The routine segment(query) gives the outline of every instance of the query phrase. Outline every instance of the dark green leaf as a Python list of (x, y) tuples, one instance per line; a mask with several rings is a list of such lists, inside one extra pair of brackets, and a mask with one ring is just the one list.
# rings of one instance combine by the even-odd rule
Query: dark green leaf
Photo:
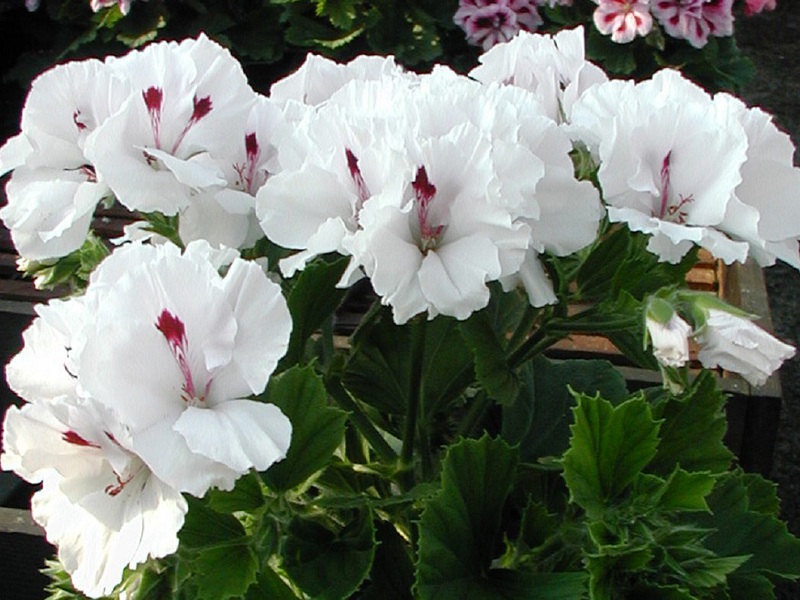
[(293, 326), (287, 352), (280, 364), (285, 368), (299, 362), (302, 358), (305, 345), (312, 334), (317, 331), (324, 321), (332, 315), (345, 295), (346, 290), (335, 288), (350, 259), (343, 257), (330, 263), (320, 259), (306, 266), (295, 282), (287, 299), (287, 303), (291, 314)]
[(286, 458), (270, 467), (263, 475), (264, 480), (271, 489), (285, 491), (299, 485), (330, 462), (334, 451), (343, 441), (346, 413), (327, 404), (327, 395), (324, 385), (311, 367), (296, 367), (270, 380), (266, 396), (283, 411), (292, 424), (292, 438), (290, 447)]
[(478, 381), (492, 398), (504, 404), (509, 404), (516, 398), (519, 392), (520, 384), (516, 374), (507, 362), (504, 345), (491, 325), (487, 311), (483, 310), (472, 314), (470, 318), (460, 323), (459, 330), (472, 351), (475, 359), (475, 371)]
[(244, 600), (299, 600), (298, 597), (286, 583), (270, 568), (265, 568), (260, 571), (257, 576), (256, 583), (250, 586)]
[(410, 554), (410, 545), (397, 531), (392, 524), (380, 520), (377, 525), (376, 530), (378, 544), (369, 577), (369, 585), (359, 596), (361, 600), (412, 600), (411, 590), (414, 582), (414, 572)]
[(210, 492), (208, 496), (210, 507), (217, 512), (230, 513), (241, 511), (253, 512), (262, 507), (264, 503), (264, 498), (259, 477), (256, 473), (252, 472), (238, 479), (233, 490), (225, 491), (215, 489)]
[(564, 477), (570, 492), (571, 500), (583, 507), (591, 518), (599, 517), (611, 501), (627, 487), (655, 455), (658, 444), (659, 424), (653, 419), (650, 407), (642, 397), (635, 397), (615, 407), (604, 398), (579, 395), (577, 408), (573, 409), (576, 422), (570, 427), (571, 435), (570, 446), (563, 459)]
[(724, 398), (710, 373), (702, 372), (690, 388), (682, 396), (669, 398), (654, 407), (654, 416), (663, 420), (660, 433), (661, 440), (655, 458), (647, 465), (647, 471), (665, 476), (669, 475), (678, 465), (688, 471), (708, 471), (714, 473), (726, 472), (732, 459), (732, 454), (723, 444), (727, 423), (723, 410)]
[(504, 409), (503, 422), (503, 435), (512, 443), (520, 443), (520, 457), (523, 462), (534, 462), (541, 457), (562, 455), (569, 443), (569, 428), (573, 420), (572, 409), (576, 402), (570, 390), (588, 395), (598, 394), (613, 401), (619, 401), (628, 396), (625, 379), (609, 362), (600, 360), (579, 360), (557, 361), (538, 356), (531, 365), (521, 371), (523, 386), (515, 402)]
[(359, 587), (369, 573), (375, 551), (374, 530), (371, 513), (367, 511), (359, 511), (350, 523), (338, 530), (334, 530), (314, 521), (298, 519), (292, 521), (282, 552), (284, 568), (293, 581), (306, 593), (319, 600), (339, 600), (347, 597)]

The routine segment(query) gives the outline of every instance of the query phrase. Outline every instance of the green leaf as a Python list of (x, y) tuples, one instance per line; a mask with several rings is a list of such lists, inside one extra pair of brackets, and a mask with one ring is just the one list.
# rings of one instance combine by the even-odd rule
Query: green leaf
[(259, 476), (254, 472), (250, 472), (237, 480), (234, 489), (230, 491), (224, 491), (216, 489), (211, 490), (208, 495), (209, 505), (214, 511), (225, 513), (232, 513), (241, 511), (250, 512), (256, 511), (264, 505), (264, 497)]
[(725, 396), (717, 389), (713, 376), (704, 370), (697, 378), (690, 389), (678, 397), (673, 396), (654, 406), (654, 417), (663, 420), (660, 432), (661, 439), (655, 458), (647, 465), (647, 471), (665, 476), (669, 475), (678, 465), (688, 471), (708, 471), (712, 473), (721, 473), (727, 471), (733, 456), (723, 442), (727, 427), (727, 422), (723, 409)]
[(249, 587), (245, 596), (245, 600), (299, 600), (298, 596), (291, 589), (280, 577), (277, 573), (270, 568), (265, 568), (260, 571), (257, 576), (256, 583)]
[(293, 326), (287, 352), (281, 362), (283, 368), (293, 365), (302, 359), (305, 346), (309, 338), (337, 309), (347, 290), (335, 288), (349, 261), (345, 256), (332, 262), (319, 259), (306, 266), (297, 279), (288, 295), (287, 302), (292, 319)]
[(187, 496), (189, 508), (184, 525), (179, 534), (181, 554), (191, 572), (190, 583), (194, 590), (195, 597), (205, 600), (222, 600), (243, 595), (251, 583), (255, 582), (257, 566), (257, 559), (242, 525), (237, 519), (230, 515), (218, 513), (204, 505), (202, 501)]
[(473, 313), (470, 318), (460, 323), (459, 330), (472, 351), (475, 359), (475, 373), (479, 382), (491, 397), (503, 404), (509, 404), (519, 393), (520, 383), (515, 373), (508, 363), (504, 346), (490, 323), (487, 311), (483, 310)]
[(708, 511), (709, 509), (705, 499), (712, 490), (715, 484), (715, 478), (707, 473), (688, 472), (677, 467), (659, 492), (659, 508), (666, 511), (678, 511), (682, 510), (689, 511)]
[(786, 525), (774, 516), (751, 510), (749, 504), (747, 480), (739, 473), (734, 473), (720, 479), (707, 500), (713, 514), (709, 515), (698, 514), (694, 519), (698, 524), (718, 530), (706, 539), (706, 545), (720, 557), (751, 556), (736, 572), (737, 575), (775, 575), (793, 580), (800, 577), (800, 540), (788, 532)]
[[(343, 384), (356, 398), (390, 415), (405, 415), (410, 394), (411, 358), (408, 349), (411, 345), (411, 324), (395, 325), (388, 309), (382, 309), (358, 330), (353, 338), (353, 351), (343, 376)], [(439, 317), (425, 324), (424, 354), (422, 367), (424, 408), (427, 415), (446, 409), (451, 401), (459, 396), (473, 378), (473, 358), (460, 333), (457, 320), (444, 317)]]
[(570, 427), (571, 435), (570, 446), (563, 459), (564, 478), (570, 491), (570, 499), (585, 509), (590, 518), (598, 518), (612, 500), (628, 486), (655, 455), (658, 444), (659, 424), (653, 418), (649, 404), (641, 397), (635, 397), (615, 407), (603, 398), (578, 395), (578, 406), (573, 410), (576, 422)]
[(734, 573), (728, 579), (728, 588), (730, 596), (730, 600), (775, 600), (774, 586), (770, 580), (763, 576), (757, 575), (741, 575)]
[(317, 0), (316, 14), (320, 16), (327, 16), (332, 25), (346, 30), (352, 27), (356, 17), (356, 2), (353, 0)]
[(292, 424), (292, 436), (290, 448), (285, 459), (271, 466), (263, 475), (264, 480), (271, 489), (285, 491), (299, 485), (330, 462), (334, 451), (342, 443), (347, 415), (342, 411), (328, 405), (324, 384), (311, 367), (296, 367), (271, 379), (267, 391), (267, 397), (283, 411)]
[(358, 511), (353, 520), (340, 529), (335, 530), (310, 520), (296, 519), (291, 522), (286, 540), (282, 549), (283, 565), (288, 575), (305, 592), (318, 600), (337, 600), (348, 597), (359, 587), (369, 573), (375, 551), (375, 534), (371, 513), (367, 511)]
[(493, 598), (580, 598), (584, 590), (585, 578), (584, 573), (554, 573), (536, 574), (492, 568), (492, 561), (502, 553), (501, 523), (503, 510), (514, 476), (518, 460), (518, 452), (504, 441), (485, 436), (479, 440), (463, 440), (451, 446), (443, 462), (442, 487), (439, 495), (427, 502), (419, 523), (419, 546), (416, 577), (416, 592), (421, 600), (448, 598), (488, 599)]
[(576, 402), (573, 392), (589, 395), (598, 394), (613, 401), (619, 401), (628, 396), (625, 379), (609, 362), (601, 360), (578, 360), (556, 361), (539, 356), (530, 365), (521, 371), (523, 386), (515, 402), (503, 410), (503, 435), (510, 443), (520, 443), (520, 457), (523, 462), (534, 462), (542, 457), (562, 455), (569, 445), (569, 428), (573, 420), (572, 409)]
[(377, 525), (376, 530), (378, 544), (369, 577), (369, 585), (360, 594), (359, 599), (364, 600), (412, 600), (411, 590), (414, 582), (414, 572), (410, 554), (410, 546), (404, 538), (400, 535), (392, 524), (380, 520)]

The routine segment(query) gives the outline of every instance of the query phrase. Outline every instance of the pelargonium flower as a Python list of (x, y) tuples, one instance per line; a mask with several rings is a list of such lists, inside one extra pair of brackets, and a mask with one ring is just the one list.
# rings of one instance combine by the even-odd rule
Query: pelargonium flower
[(562, 30), (554, 36), (522, 32), (509, 42), (495, 46), (479, 57), (480, 65), (472, 70), (469, 76), (483, 83), (497, 82), (521, 87), (534, 93), (543, 104), (547, 115), (559, 122), (564, 121), (569, 114), (572, 105), (585, 90), (608, 79), (602, 69), (585, 60), (583, 26), (570, 30)]
[[(598, 175), (611, 222), (626, 222), (630, 229), (650, 234), (649, 250), (668, 262), (678, 262), (695, 243), (726, 262), (744, 261), (747, 255), (748, 243), (731, 239), (720, 227), (741, 178), (741, 169), (747, 158), (747, 135), (730, 116), (726, 117), (716, 110), (710, 97), (675, 71), (663, 69), (648, 81), (633, 86), (604, 84), (588, 91), (573, 109), (573, 126), (576, 131), (586, 128), (589, 140), (599, 140), (598, 153), (600, 164)], [(609, 119), (603, 118), (609, 105), (616, 105), (616, 113)], [(595, 103), (594, 96), (601, 96), (602, 100)], [(599, 108), (600, 118), (592, 113)]]
[(31, 504), (33, 519), (44, 528), (49, 542), (57, 546), (59, 559), (70, 576), (75, 587), (91, 597), (108, 595), (121, 580), (125, 567), (133, 568), (151, 558), (160, 558), (175, 552), (178, 547), (177, 533), (182, 526), (187, 505), (180, 493), (157, 478), (131, 449), (127, 432), (110, 412), (93, 400), (64, 396), (55, 396), (47, 399), (39, 399), (20, 408), (10, 407), (4, 418), (3, 453), (0, 459), (3, 470), (12, 470), (29, 482), (44, 484), (34, 495)]
[(692, 327), (675, 312), (667, 322), (662, 322), (648, 315), (646, 319), (646, 329), (653, 348), (653, 353), (660, 364), (669, 367), (681, 367), (685, 365), (689, 358), (688, 340), (692, 332)]
[(686, 39), (694, 48), (701, 48), (706, 45), (709, 35), (719, 36), (730, 36), (733, 32), (732, 0), (653, 0), (652, 7), (652, 13), (663, 27), (668, 35), (680, 39)]
[(646, 36), (652, 28), (652, 18), (649, 7), (649, 0), (597, 0), (599, 5), (593, 14), (593, 21), (598, 30), (605, 35), (611, 35), (612, 41), (619, 43), (627, 43), (631, 41), (637, 36)]
[(537, 2), (533, 0), (460, 0), (459, 7), (454, 15), (454, 22), (466, 32), (468, 42), (475, 45), (481, 45), (485, 51), (498, 43), (510, 41), (520, 30), (529, 31), (534, 31), (544, 22), (537, 11)]
[(286, 455), (292, 426), (276, 406), (248, 399), (264, 390), (271, 373), (287, 347), (292, 321), (278, 285), (271, 282), (258, 265), (236, 258), (223, 278), (209, 259), (209, 245), (192, 242), (183, 253), (173, 245), (151, 246), (132, 244), (119, 248), (94, 271), (84, 300), (94, 313), (85, 343), (76, 359), (80, 366), (79, 383), (84, 393), (108, 406), (130, 430), (131, 447), (154, 474), (172, 487), (201, 497), (212, 486), (230, 490), (237, 478), (252, 468), (263, 470)]
[(751, 385), (762, 386), (771, 374), (779, 368), (784, 361), (795, 355), (795, 348), (780, 341), (747, 318), (722, 310), (711, 308), (706, 311), (705, 322), (695, 335), (700, 347), (698, 358), (706, 368), (720, 367), (731, 372), (740, 373)]
[(30, 260), (44, 260), (64, 256), (79, 248), (85, 240), (95, 208), (100, 200), (110, 194), (110, 190), (85, 152), (87, 138), (113, 114), (129, 95), (126, 82), (115, 76), (101, 61), (87, 60), (59, 65), (45, 72), (35, 79), (23, 108), (20, 133), (8, 140), (0, 150), (0, 174), (14, 170), (6, 188), (8, 203), (0, 212), (20, 255)]
[(87, 139), (86, 153), (121, 203), (132, 210), (174, 215), (190, 206), (194, 192), (224, 188), (228, 183), (210, 150), (221, 139), (243, 129), (255, 97), (238, 62), (227, 50), (202, 35), (179, 43), (167, 42), (153, 44), (120, 58), (110, 58), (105, 61), (113, 72), (130, 82), (132, 94), (123, 107)]
[(123, 15), (127, 15), (129, 13), (132, 0), (90, 0), (90, 4), (91, 8), (94, 12), (98, 12), (104, 8), (116, 5), (118, 6), (120, 11)]
[(750, 16), (759, 13), (765, 10), (769, 11), (771, 10), (775, 10), (777, 4), (777, 0), (745, 0), (746, 3), (745, 8), (745, 15)]

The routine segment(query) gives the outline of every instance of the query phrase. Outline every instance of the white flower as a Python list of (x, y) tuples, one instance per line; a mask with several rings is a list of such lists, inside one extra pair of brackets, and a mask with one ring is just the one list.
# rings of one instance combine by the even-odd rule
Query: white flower
[(795, 355), (795, 348), (780, 341), (755, 324), (750, 319), (738, 316), (726, 311), (715, 309), (708, 309), (704, 326), (694, 336), (701, 347), (697, 357), (706, 368), (720, 367), (731, 372), (740, 373), (751, 385), (762, 386), (771, 374), (779, 368), (784, 361)]
[(646, 319), (646, 326), (653, 348), (653, 353), (660, 364), (669, 367), (681, 367), (685, 365), (689, 357), (688, 340), (692, 330), (691, 326), (675, 312), (667, 322), (661, 322), (648, 315)]
[(177, 44), (173, 42), (153, 44), (120, 58), (109, 58), (106, 62), (111, 70), (130, 82), (132, 93), (123, 107), (87, 139), (86, 153), (122, 204), (133, 210), (173, 215), (190, 205), (194, 191), (226, 187), (227, 181), (210, 151), (220, 139), (242, 130), (255, 97), (238, 62), (222, 47), (202, 35)]
[(573, 108), (573, 131), (588, 131), (587, 139), (590, 147), (596, 147), (600, 163), (598, 177), (611, 221), (628, 223), (628, 228), (651, 235), (648, 249), (665, 261), (677, 263), (695, 243), (727, 263), (746, 260), (748, 243), (733, 240), (725, 233), (721, 225), (741, 179), (741, 168), (747, 157), (747, 136), (735, 118), (716, 109), (710, 97), (675, 71), (663, 69), (650, 80), (634, 86), (613, 83), (603, 84), (588, 90)]
[(211, 485), (230, 490), (236, 479), (253, 467), (262, 471), (286, 455), (292, 426), (276, 406), (246, 399), (263, 391), (270, 375), (287, 346), (292, 323), (279, 287), (268, 279), (259, 266), (236, 258), (222, 278), (209, 260), (208, 244), (192, 243), (183, 254), (171, 244), (154, 247), (133, 244), (118, 249), (93, 273), (86, 299), (94, 314), (91, 326), (79, 357), (81, 390), (111, 408), (130, 429), (132, 448), (158, 477), (177, 489), (202, 497)]
[(87, 137), (112, 114), (128, 95), (127, 85), (98, 60), (88, 60), (56, 66), (35, 79), (23, 109), (20, 134), (10, 139), (0, 150), (0, 174), (14, 170), (6, 189), (8, 204), (0, 210), (0, 216), (11, 233), (19, 254), (29, 259), (40, 260), (64, 256), (79, 248), (86, 238), (95, 207), (110, 191), (84, 151)]
[(518, 86), (535, 93), (545, 107), (546, 113), (552, 119), (561, 122), (570, 111), (572, 105), (583, 92), (594, 85), (609, 80), (601, 68), (585, 60), (583, 32), (583, 26), (570, 30), (562, 30), (554, 36), (521, 32), (510, 41), (493, 47), (479, 57), (480, 65), (470, 72), (470, 76), (483, 83), (496, 82)]
[(94, 598), (109, 594), (121, 580), (125, 567), (134, 567), (150, 558), (161, 558), (178, 549), (177, 533), (182, 526), (187, 505), (181, 494), (158, 479), (130, 449), (127, 433), (109, 412), (93, 401), (66, 396), (57, 396), (7, 410), (4, 422), (2, 469), (12, 470), (30, 482), (43, 484), (43, 488), (32, 497), (32, 516), (45, 529), (48, 541), (58, 546), (58, 556), (76, 588)]

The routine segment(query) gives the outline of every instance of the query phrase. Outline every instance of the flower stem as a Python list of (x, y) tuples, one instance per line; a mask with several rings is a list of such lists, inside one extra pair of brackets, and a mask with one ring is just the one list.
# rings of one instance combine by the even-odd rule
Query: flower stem
[(417, 436), (417, 423), (421, 409), (423, 391), (423, 375), (424, 348), (426, 333), (426, 318), (422, 316), (411, 322), (411, 365), (409, 385), (409, 394), (401, 456), (402, 463), (406, 470), (407, 476), (406, 486), (409, 490), (414, 484), (414, 471), (413, 467), (415, 443)]

